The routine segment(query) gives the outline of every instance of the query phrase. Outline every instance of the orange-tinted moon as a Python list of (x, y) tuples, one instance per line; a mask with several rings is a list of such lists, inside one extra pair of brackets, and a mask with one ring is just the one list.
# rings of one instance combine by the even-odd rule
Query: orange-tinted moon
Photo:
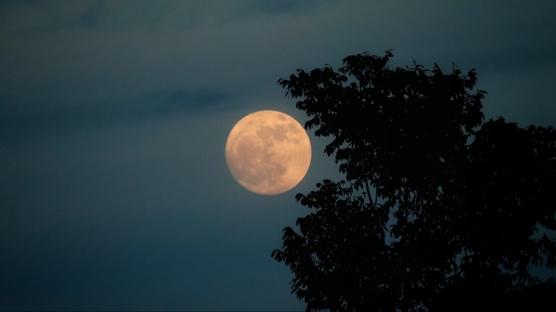
[(228, 136), (225, 147), (226, 161), (233, 176), (238, 183), (247, 189), (258, 194), (273, 195), (285, 192), (296, 186), (303, 178), (307, 172), (311, 161), (311, 144), (307, 134), (299, 122), (287, 114), (278, 111), (264, 110), (252, 113), (244, 117), (235, 124)]

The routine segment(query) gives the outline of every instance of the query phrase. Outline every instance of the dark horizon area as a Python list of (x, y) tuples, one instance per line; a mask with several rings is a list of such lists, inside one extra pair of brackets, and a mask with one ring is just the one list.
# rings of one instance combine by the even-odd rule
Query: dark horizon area
[(329, 65), (338, 67), (345, 56), (365, 52), (380, 55), (391, 49), (395, 55), (392, 65), (411, 66), (414, 61), (430, 69), (437, 62), (447, 73), (454, 64), (465, 73), (474, 68), (478, 74), (478, 88), (487, 91), (483, 104), (486, 119), (500, 116), (519, 125), (556, 125), (556, 109), (552, 92), (556, 83), (556, 25), (554, 1), (470, 1), (455, 3), (437, 0), (408, 3), (401, 1), (179, 1), (0, 1), (0, 232), (0, 310), (303, 310), (305, 306), (290, 292), (291, 271), (271, 258), (271, 252), (281, 245), (282, 229), (308, 212), (295, 201), (295, 193), (307, 193), (322, 179), (339, 177), (333, 160), (322, 153), (328, 140), (310, 134), (313, 158), (307, 175), (295, 189), (277, 196), (262, 196), (248, 192), (235, 182), (225, 163), (224, 147), (229, 131), (241, 117), (264, 108), (285, 112), (303, 123), (309, 119), (276, 81), (301, 70)]

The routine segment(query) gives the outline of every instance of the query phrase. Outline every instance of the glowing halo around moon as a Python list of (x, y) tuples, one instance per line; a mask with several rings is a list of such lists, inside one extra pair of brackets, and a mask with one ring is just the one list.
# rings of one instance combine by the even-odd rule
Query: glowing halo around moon
[(225, 153), (227, 165), (236, 181), (245, 188), (255, 193), (266, 195), (276, 195), (287, 191), (293, 188), (303, 179), (309, 168), (311, 160), (311, 144), (307, 134), (299, 122), (285, 113), (269, 110), (262, 110), (247, 115), (237, 122), (228, 135), (225, 148)]

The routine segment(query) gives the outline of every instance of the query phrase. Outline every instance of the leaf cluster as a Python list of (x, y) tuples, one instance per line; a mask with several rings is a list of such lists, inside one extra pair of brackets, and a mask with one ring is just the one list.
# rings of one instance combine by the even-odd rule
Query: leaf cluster
[(533, 297), (532, 289), (552, 289), (552, 284), (540, 280), (529, 273), (532, 265), (554, 269), (556, 262), (556, 243), (549, 233), (556, 230), (556, 206), (552, 194), (556, 187), (556, 131), (550, 127), (521, 128), (502, 119), (484, 121), (482, 102), (486, 92), (476, 89), (477, 75), (474, 70), (464, 73), (456, 67), (445, 73), (437, 64), (430, 71), (417, 64), (405, 67), (390, 67), (392, 53), (387, 51), (384, 56), (361, 54), (346, 57), (338, 70), (328, 66), (309, 71), (299, 70), (288, 78), (278, 80), (289, 96), (298, 100), (296, 106), (309, 117), (304, 127), (314, 130), (316, 135), (330, 138), (324, 153), (334, 157), (345, 180), (337, 182), (325, 180), (307, 195), (299, 194), (295, 198), (312, 212), (297, 220), (297, 231), (287, 226), (283, 233), (283, 248), (273, 251), (273, 257), (289, 266), (293, 273), (292, 290), (307, 303), (307, 310), (329, 309), (335, 311), (401, 311), (454, 310), (455, 306), (473, 308), (479, 299), (497, 302), (510, 298), (525, 301)]

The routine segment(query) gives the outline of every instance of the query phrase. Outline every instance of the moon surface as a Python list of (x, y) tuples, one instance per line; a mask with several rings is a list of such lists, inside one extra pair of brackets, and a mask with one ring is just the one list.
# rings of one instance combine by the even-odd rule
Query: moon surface
[(253, 192), (265, 195), (273, 195), (285, 192), (296, 186), (303, 178), (307, 172), (311, 161), (311, 144), (307, 134), (299, 122), (285, 113), (269, 110), (264, 110), (252, 113), (244, 117), (235, 124), (228, 136), (225, 148), (226, 162), (234, 178), (240, 185)]

